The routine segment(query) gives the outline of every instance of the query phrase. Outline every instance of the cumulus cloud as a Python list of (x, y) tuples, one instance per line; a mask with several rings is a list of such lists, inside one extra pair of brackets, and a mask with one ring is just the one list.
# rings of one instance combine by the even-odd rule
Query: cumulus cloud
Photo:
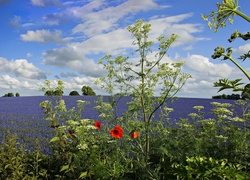
[(194, 36), (195, 33), (199, 33), (203, 30), (203, 26), (199, 24), (195, 24), (185, 23), (181, 24), (181, 20), (182, 21), (189, 18), (193, 16), (194, 15), (192, 13), (184, 14), (173, 16), (158, 18), (155, 17), (148, 22), (152, 25), (152, 29), (151, 36), (154, 39), (158, 37), (159, 35), (163, 35), (165, 38), (169, 38), (173, 33), (178, 34), (180, 37), (173, 43), (173, 47), (176, 46), (193, 43), (193, 42), (202, 40), (206, 40), (208, 38), (202, 37), (197, 38), (199, 37)]
[[(78, 8), (79, 11), (80, 9), (80, 13), (75, 13), (75, 15), (81, 18), (83, 22), (83, 23), (79, 24), (73, 29), (73, 33), (77, 33), (81, 32), (90, 37), (97, 34), (111, 30), (117, 27), (117, 22), (123, 17), (124, 17), (129, 14), (134, 13), (141, 11), (146, 11), (150, 9), (153, 9), (160, 8), (160, 6), (156, 4), (153, 0), (146, 0), (142, 1), (134, 0), (129, 0), (125, 2), (116, 6), (109, 6), (111, 7), (101, 9), (102, 7), (106, 7), (104, 6), (100, 6), (102, 5), (102, 1), (97, 1), (98, 3), (91, 4), (92, 6), (90, 7), (95, 7), (95, 11), (87, 12), (83, 10), (87, 7)], [(100, 9), (96, 9), (96, 8), (100, 8)], [(72, 11), (75, 12), (75, 10)]]
[(27, 60), (23, 59), (21, 59), (9, 61), (8, 60), (4, 58), (0, 58), (0, 71), (3, 72), (9, 72), (13, 74), (17, 77), (21, 77), (31, 79), (38, 79), (38, 80), (42, 79), (46, 79), (46, 74), (40, 70), (40, 69), (33, 65), (33, 63), (29, 63)]
[(131, 43), (132, 45), (133, 40), (134, 40), (131, 35), (127, 30), (128, 29), (118, 29), (105, 34), (103, 34), (97, 35), (83, 42), (79, 43), (72, 43), (71, 46), (75, 49), (79, 51), (84, 51), (85, 54), (93, 53), (97, 54), (101, 52), (107, 54), (111, 54), (115, 55), (128, 48), (132, 48)]
[(243, 44), (245, 45), (239, 46), (238, 48), (232, 49), (235, 51), (238, 56), (240, 56), (249, 52), (250, 48), (250, 43), (246, 43), (248, 44)]
[(57, 43), (60, 44), (65, 42), (61, 39), (62, 32), (58, 30), (53, 31), (55, 32), (50, 32), (52, 31), (41, 29), (43, 30), (29, 31), (25, 34), (21, 34), (20, 36), (23, 41), (31, 41), (44, 43), (51, 42)]
[(209, 75), (218, 77), (223, 78), (227, 78), (232, 72), (233, 68), (228, 65), (225, 63), (215, 64), (209, 61), (209, 58), (205, 57), (201, 55), (197, 55), (193, 54), (194, 55), (189, 55), (186, 59), (186, 65), (191, 69), (196, 72), (201, 73), (201, 75)]
[(31, 0), (31, 4), (35, 6), (45, 7), (52, 6), (57, 6), (58, 7), (62, 5), (61, 1), (59, 0)]
[(83, 57), (83, 55), (72, 48), (62, 48), (60, 49), (55, 49), (47, 51), (43, 54), (44, 59), (43, 60), (43, 64), (48, 65), (56, 66), (59, 67), (64, 68), (66, 67), (72, 70), (74, 70), (81, 74), (82, 74), (95, 77), (99, 77), (103, 75), (104, 71), (101, 66), (94, 62), (93, 60), (89, 59)]
[[(220, 79), (224, 78), (233, 79), (231, 80), (241, 77), (243, 77), (242, 73), (236, 68), (234, 68), (230, 66), (225, 63), (221, 63), (220, 61), (211, 61), (206, 57), (201, 55), (195, 54), (191, 54), (193, 55), (189, 55), (185, 58), (186, 62), (184, 67), (184, 71), (188, 71), (192, 76), (192, 78), (187, 81), (185, 85), (182, 89), (180, 94), (181, 96), (192, 97), (199, 97), (203, 98), (206, 97), (210, 98), (215, 95), (217, 95), (219, 88), (214, 87), (214, 82), (216, 82)], [(233, 92), (229, 90), (230, 91), (223, 91), (224, 94), (228, 93), (229, 94)]]
[(5, 94), (9, 92), (13, 92), (13, 93), (17, 92), (22, 96), (41, 95), (43, 94), (41, 90), (40, 90), (44, 85), (44, 83), (39, 80), (32, 79), (24, 80), (20, 79), (16, 77), (13, 77), (9, 75), (5, 74), (4, 74), (0, 76), (0, 94), (4, 95)]

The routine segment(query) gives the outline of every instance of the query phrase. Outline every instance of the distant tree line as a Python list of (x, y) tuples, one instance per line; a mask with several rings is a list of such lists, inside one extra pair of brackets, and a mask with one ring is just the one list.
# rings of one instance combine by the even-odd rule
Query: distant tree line
[(240, 94), (233, 94), (229, 95), (224, 94), (220, 95), (212, 96), (213, 99), (232, 99), (236, 100), (241, 99), (241, 98)]
[[(82, 90), (82, 95), (87, 96), (95, 96), (96, 94), (90, 86), (85, 86), (87, 85), (83, 86), (81, 90)], [(44, 95), (47, 96), (63, 96), (64, 92), (61, 90), (49, 90), (47, 91), (46, 91)], [(72, 91), (68, 94), (71, 96), (80, 96), (80, 94), (75, 90)]]
[(227, 95), (223, 94), (223, 95), (212, 96), (213, 99), (232, 99), (236, 100), (241, 99), (246, 100), (250, 100), (250, 84), (246, 84), (248, 85), (245, 85), (243, 89), (238, 91), (242, 91), (241, 95), (239, 94), (235, 94)]
[[(12, 92), (10, 92), (6, 94), (2, 97), (14, 97), (14, 95)], [(21, 95), (17, 92), (15, 95), (16, 97), (19, 97)]]

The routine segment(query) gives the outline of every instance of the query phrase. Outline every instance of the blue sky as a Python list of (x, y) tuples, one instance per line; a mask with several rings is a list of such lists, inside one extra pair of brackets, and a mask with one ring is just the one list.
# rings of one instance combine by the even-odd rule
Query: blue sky
[[(247, 82), (244, 76), (230, 61), (212, 60), (213, 49), (218, 46), (233, 47), (235, 59), (241, 54), (248, 52), (250, 48), (250, 43), (238, 39), (230, 45), (227, 40), (236, 28), (243, 33), (249, 30), (249, 25), (243, 20), (237, 17), (234, 24), (222, 29), (215, 33), (207, 27), (207, 22), (201, 19), (201, 14), (210, 14), (211, 10), (216, 10), (216, 1), (186, 0), (167, 1), (163, 0), (51, 0), (27, 0), (23, 1), (17, 0), (0, 0), (0, 9), (1, 13), (0, 22), (0, 96), (10, 92), (19, 92), (21, 96), (43, 95), (41, 88), (47, 78), (53, 82), (60, 79), (65, 82), (65, 96), (71, 91), (76, 89), (80, 94), (82, 85), (91, 86), (97, 94), (104, 94), (104, 91), (94, 84), (95, 79), (105, 75), (103, 68), (96, 63), (105, 54), (119, 55), (124, 54), (130, 49), (133, 40), (127, 30), (127, 26), (134, 24), (137, 19), (142, 19), (152, 24), (152, 38), (162, 35), (168, 37), (173, 33), (178, 33), (180, 37), (169, 50), (165, 60), (172, 62), (186, 60), (183, 71), (190, 73), (192, 77), (177, 96), (183, 97), (200, 97), (209, 98), (217, 93), (218, 88), (213, 88), (213, 83), (222, 77), (231, 79), (242, 78)], [(242, 0), (239, 4), (243, 12), (248, 13), (247, 7), (250, 7), (250, 1)], [(250, 72), (250, 62), (239, 63)], [(231, 93), (230, 90), (221, 93)]]

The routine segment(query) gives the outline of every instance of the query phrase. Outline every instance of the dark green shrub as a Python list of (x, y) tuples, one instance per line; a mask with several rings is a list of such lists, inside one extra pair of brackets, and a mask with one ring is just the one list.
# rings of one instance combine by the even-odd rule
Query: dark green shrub
[(79, 93), (76, 91), (71, 91), (69, 95), (72, 96), (79, 96)]

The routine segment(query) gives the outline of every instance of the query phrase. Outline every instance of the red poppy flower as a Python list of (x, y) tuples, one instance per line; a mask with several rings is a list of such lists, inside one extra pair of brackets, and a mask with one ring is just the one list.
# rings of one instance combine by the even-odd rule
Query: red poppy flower
[(99, 131), (101, 128), (101, 123), (102, 122), (98, 121), (94, 123), (94, 125)]
[(133, 131), (131, 134), (131, 138), (134, 139), (138, 137), (139, 133), (140, 132)]
[(122, 138), (123, 134), (123, 129), (119, 126), (121, 125), (117, 125), (117, 126), (113, 128), (110, 132), (111, 135), (115, 138)]
[(68, 135), (71, 136), (73, 135), (73, 131), (72, 130), (68, 130)]

